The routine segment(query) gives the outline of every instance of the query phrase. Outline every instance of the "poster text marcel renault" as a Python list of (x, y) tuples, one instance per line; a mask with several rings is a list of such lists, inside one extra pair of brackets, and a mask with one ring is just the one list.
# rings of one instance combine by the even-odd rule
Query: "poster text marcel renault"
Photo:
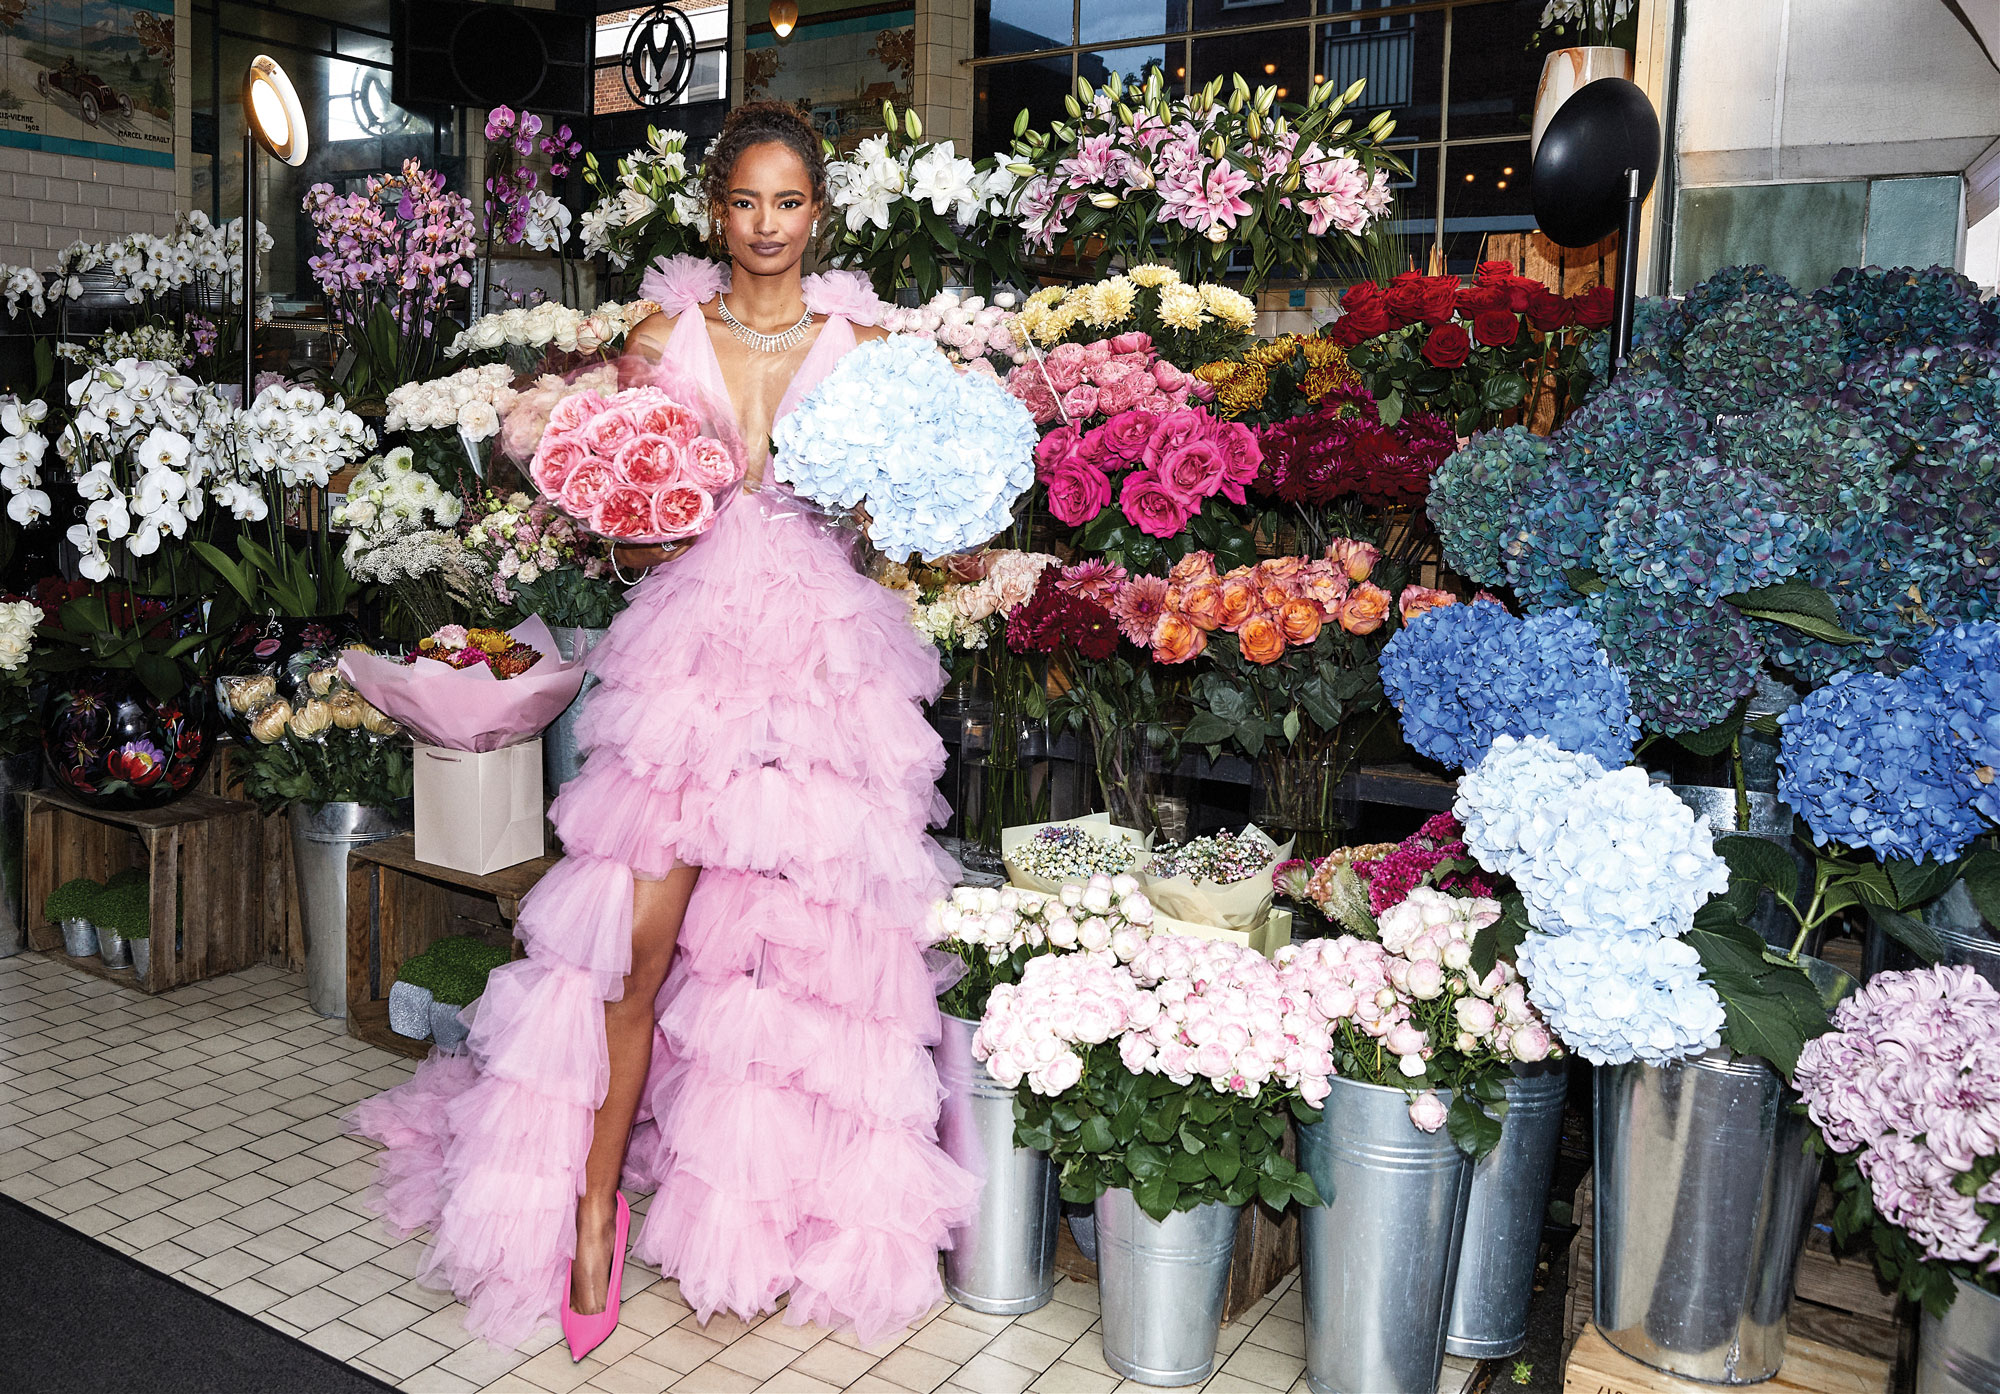
[(175, 21), (173, 0), (0, 0), (0, 145), (164, 167), (173, 165)]

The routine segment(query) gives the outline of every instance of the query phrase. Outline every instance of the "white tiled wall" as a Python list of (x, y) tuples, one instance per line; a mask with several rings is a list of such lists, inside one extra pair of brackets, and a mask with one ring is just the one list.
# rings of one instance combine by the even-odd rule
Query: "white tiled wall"
[(77, 240), (97, 241), (133, 232), (172, 233), (177, 207), (177, 170), (60, 155), (0, 146), (0, 184), (7, 196), (9, 216), (0, 222), (0, 263), (48, 267), (52, 253)]

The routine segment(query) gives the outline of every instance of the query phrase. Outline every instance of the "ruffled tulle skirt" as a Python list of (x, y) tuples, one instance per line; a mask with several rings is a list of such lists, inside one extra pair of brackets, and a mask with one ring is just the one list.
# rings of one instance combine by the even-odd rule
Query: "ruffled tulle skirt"
[(409, 1082), (357, 1107), (354, 1128), (382, 1142), (378, 1204), (394, 1230), (431, 1232), (425, 1277), (460, 1296), (475, 1334), (512, 1346), (559, 1312), (594, 1113), (609, 1083), (602, 1009), (629, 971), (633, 882), (687, 863), (702, 868), (658, 1007), (653, 1059), (624, 1170), (627, 1187), (656, 1193), (632, 1252), (674, 1277), (697, 1314), (766, 1312), (788, 1291), (787, 1321), (853, 1325), (864, 1344), (909, 1324), (942, 1295), (935, 1257), (970, 1210), (976, 1183), (935, 1142), (940, 1090), (929, 1052), (939, 1021), (919, 934), (928, 907), (956, 871), (924, 831), (945, 812), (934, 789), (944, 753), (920, 708), (943, 681), (933, 653), (911, 630), (904, 601), (853, 572), (843, 546), (782, 492), (737, 497), (696, 547), (643, 582), (591, 660), (599, 681), (580, 735), (590, 758), (551, 811), (566, 854), (524, 901), (516, 929), (528, 956), (493, 972), (462, 1054), (434, 1054)]

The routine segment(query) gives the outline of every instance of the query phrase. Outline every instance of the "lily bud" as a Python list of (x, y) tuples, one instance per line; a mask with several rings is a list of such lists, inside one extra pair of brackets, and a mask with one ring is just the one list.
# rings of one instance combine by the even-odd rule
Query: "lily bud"
[(1028, 109), (1024, 108), (1018, 114), (1013, 127), (1013, 134), (1017, 138), (1025, 134), (1029, 123), (1030, 115)]
[(1246, 95), (1243, 91), (1232, 92), (1227, 107), (1232, 114), (1239, 113), (1245, 104)]
[(1020, 178), (1031, 178), (1037, 171), (1033, 165), (1024, 163), (1015, 163), (1006, 166), (1009, 172)]
[(1252, 142), (1262, 139), (1263, 125), (1259, 113), (1253, 106), (1247, 118), (1247, 128)]
[(1341, 99), (1343, 105), (1350, 104), (1360, 97), (1366, 86), (1366, 78), (1357, 78), (1343, 93)]
[(885, 100), (882, 106), (884, 127), (892, 132), (898, 129), (898, 122), (895, 108), (892, 101)]
[(1075, 96), (1067, 94), (1064, 99), (1064, 108), (1073, 119), (1080, 119), (1082, 112), (1082, 108)]
[(920, 119), (914, 109), (906, 111), (905, 128), (911, 140), (921, 140), (923, 129)]
[(1217, 159), (1223, 158), (1227, 150), (1226, 142), (1221, 135), (1217, 135), (1212, 138), (1208, 148), (1211, 157)]
[(1096, 207), (1107, 210), (1117, 207), (1120, 202), (1118, 196), (1109, 192), (1100, 192), (1090, 196), (1089, 201)]

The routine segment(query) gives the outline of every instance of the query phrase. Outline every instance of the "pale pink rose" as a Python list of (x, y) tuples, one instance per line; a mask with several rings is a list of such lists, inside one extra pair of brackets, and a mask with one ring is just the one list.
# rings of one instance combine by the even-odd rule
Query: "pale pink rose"
[(548, 415), (547, 430), (560, 435), (579, 431), (593, 418), (607, 409), (605, 399), (593, 390), (586, 390), (563, 398), (557, 402)]
[(1531, 1023), (1517, 1027), (1512, 1034), (1510, 1049), (1516, 1059), (1525, 1063), (1533, 1063), (1546, 1059), (1552, 1047), (1552, 1042), (1548, 1031), (1540, 1025)]
[(1392, 1028), (1385, 1039), (1385, 1044), (1392, 1053), (1405, 1056), (1420, 1056), (1429, 1043), (1424, 1032), (1412, 1025), (1405, 1023)]
[(1435, 1133), (1444, 1125), (1447, 1115), (1446, 1106), (1433, 1091), (1425, 1091), (1412, 1099), (1410, 1105), (1410, 1117), (1414, 1126), (1425, 1133)]
[(1444, 975), (1442, 968), (1437, 962), (1420, 961), (1412, 964), (1408, 979), (1408, 987), (1412, 995), (1420, 1000), (1431, 1000), (1443, 993)]
[(1060, 1093), (1075, 1085), (1081, 1079), (1082, 1061), (1072, 1052), (1064, 1052), (1041, 1070), (1041, 1081), (1045, 1092), (1052, 1094)]
[(1233, 1070), (1233, 1058), (1231, 1052), (1218, 1041), (1211, 1041), (1197, 1049), (1196, 1068), (1199, 1073), (1212, 1079), (1224, 1077)]
[(1456, 1004), (1455, 1010), (1460, 1026), (1475, 1036), (1484, 1036), (1492, 1033), (1497, 1021), (1497, 1013), (1491, 1003), (1477, 998), (1464, 998)]

